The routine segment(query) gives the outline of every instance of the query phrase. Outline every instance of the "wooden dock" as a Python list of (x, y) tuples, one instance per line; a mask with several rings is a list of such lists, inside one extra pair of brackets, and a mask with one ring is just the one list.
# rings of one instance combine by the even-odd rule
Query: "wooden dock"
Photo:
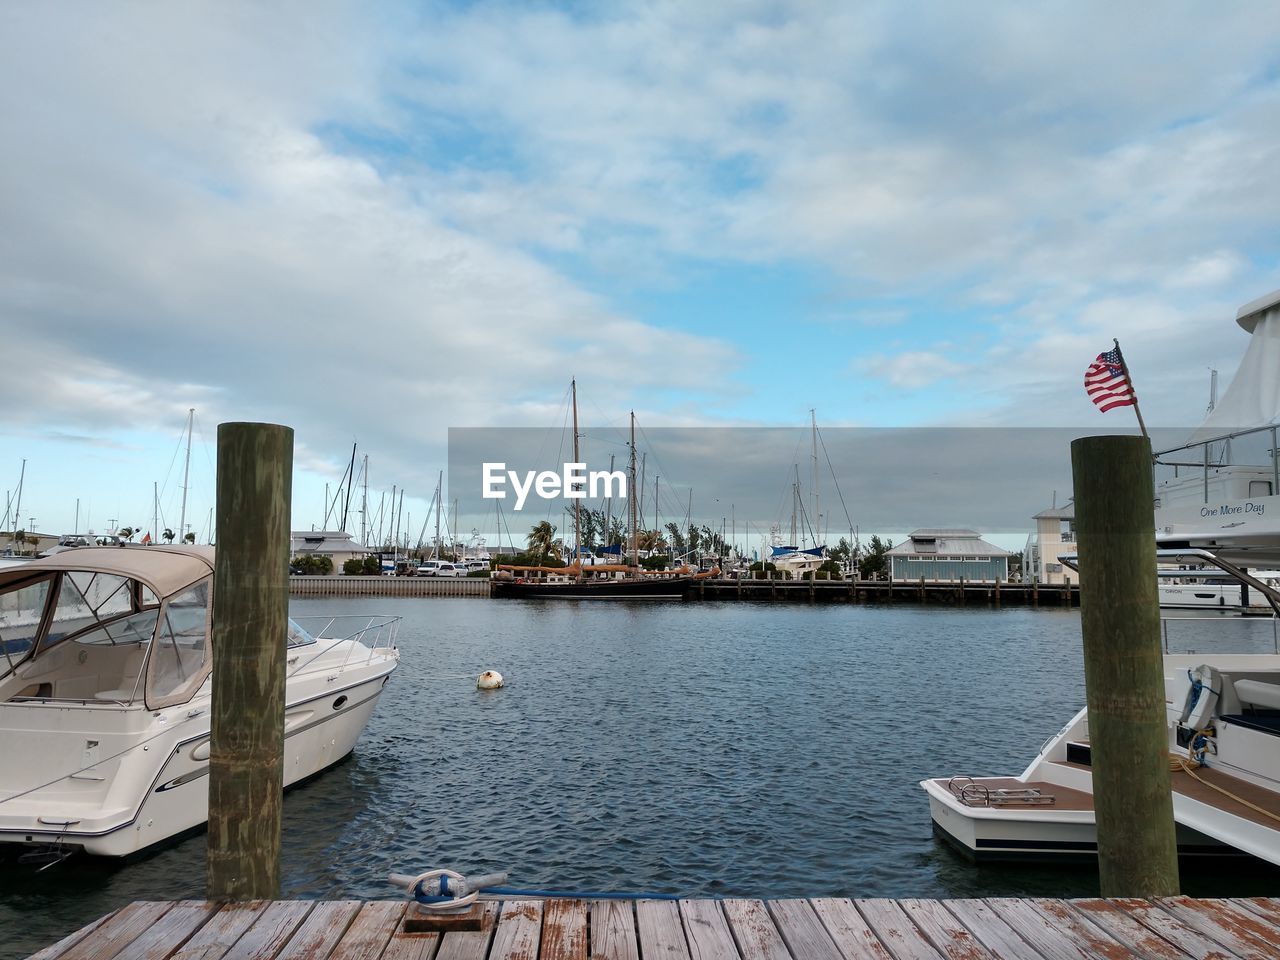
[(446, 577), (334, 575), (326, 576), (295, 575), (289, 577), (289, 591), (291, 596), (301, 597), (314, 596), (473, 597), (488, 598), (490, 594), (489, 579), (485, 577)]
[(1033, 899), (933, 900), (839, 899), (628, 901), (530, 900), (488, 903), (486, 930), (405, 935), (400, 929), (406, 901), (284, 901), (221, 905), (198, 901), (131, 903), (33, 956), (39, 960), (439, 960), (851, 960), (1006, 960), (1129, 958), (1249, 960), (1280, 957), (1280, 899), (1205, 900), (1181, 897), (1158, 900), (1053, 900)]
[(714, 578), (697, 581), (689, 587), (685, 599), (837, 603), (884, 603), (897, 602), (1001, 607), (1006, 605), (1063, 607), (1079, 605), (1079, 586), (1074, 584), (1007, 583), (987, 581), (794, 580)]

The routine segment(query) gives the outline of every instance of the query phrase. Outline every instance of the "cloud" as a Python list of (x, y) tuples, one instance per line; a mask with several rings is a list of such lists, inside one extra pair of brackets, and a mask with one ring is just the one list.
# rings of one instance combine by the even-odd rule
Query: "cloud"
[[(692, 384), (735, 366), (737, 352), (723, 341), (631, 320), (503, 238), (450, 225), (413, 180), (361, 157), (335, 152), (315, 131), (326, 117), (349, 110), (376, 117), (384, 91), (376, 88), (378, 40), (350, 17), (318, 18), (293, 37), (294, 22), (261, 9), (228, 7), (185, 16), (176, 9), (116, 18), (85, 8), (82, 28), (69, 37), (58, 31), (60, 17), (29, 9), (13, 16), (3, 109), (21, 135), (5, 153), (6, 179), (24, 186), (0, 197), (5, 262), (0, 297), (0, 327), (24, 358), (0, 383), (0, 399), (9, 422), (54, 423), (70, 430), (170, 429), (194, 405), (206, 420), (267, 419), (296, 425), (302, 465), (317, 470), (341, 460), (353, 436), (381, 452), (386, 476), (415, 477), (432, 455), (440, 462), (446, 424), (523, 422), (577, 374), (623, 402), (674, 379)], [(45, 68), (52, 48), (64, 47), (58, 71)]]
[(885, 381), (895, 387), (907, 390), (919, 389), (934, 385), (937, 381), (951, 379), (972, 369), (939, 351), (908, 351), (891, 356), (877, 356), (865, 358), (859, 361), (858, 366), (865, 376)]
[(1206, 363), (1230, 368), (1243, 343), (1223, 334), (1235, 305), (1274, 285), (1280, 109), (1271, 40), (1280, 27), (1280, 7), (1252, 3), (1221, 10), (1181, 3), (1156, 18), (1117, 5), (992, 5), (975, 12), (947, 5), (746, 2), (727, 6), (659, 2), (570, 10), (506, 3), (369, 7), (362, 5), (25, 5), (6, 10), (0, 50), (0, 103), (9, 133), (0, 169), (11, 188), (0, 193), (0, 332), (22, 358), (0, 381), (2, 422), (86, 435), (145, 428), (167, 434), (192, 405), (207, 419), (271, 419), (296, 425), (301, 462), (313, 473), (338, 473), (353, 437), (384, 459), (379, 472), (418, 485), (442, 457), (445, 426), (550, 422), (569, 376), (616, 412), (639, 406), (649, 423), (751, 418), (752, 401), (772, 399), (736, 378), (747, 361), (769, 368), (771, 344), (702, 326), (699, 334), (629, 308), (634, 290), (673, 289), (703, 261), (794, 267), (839, 290), (841, 324), (861, 332), (854, 359), (815, 348), (815, 380), (853, 365), (891, 387), (859, 415), (889, 411), (904, 391), (948, 390), (947, 416), (1092, 417), (1076, 371), (1119, 336), (1150, 397), (1186, 419)]

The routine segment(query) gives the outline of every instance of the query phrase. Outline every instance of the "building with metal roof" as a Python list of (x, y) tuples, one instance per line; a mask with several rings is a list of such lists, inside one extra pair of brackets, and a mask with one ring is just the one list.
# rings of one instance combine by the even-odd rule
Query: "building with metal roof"
[(1056, 506), (1056, 496), (1054, 505), (1036, 514), (1033, 518), (1037, 525), (1036, 533), (1029, 536), (1023, 555), (1023, 567), (1029, 581), (1050, 584), (1060, 584), (1070, 580), (1078, 582), (1078, 576), (1061, 562), (1060, 556), (1075, 553), (1077, 549), (1074, 528), (1074, 502), (1070, 499), (1063, 507)]
[(964, 528), (923, 528), (910, 533), (907, 540), (887, 551), (892, 579), (906, 581), (939, 581), (994, 582), (1007, 580), (1009, 557), (1014, 554), (982, 539), (976, 531)]
[(305, 556), (327, 556), (333, 561), (335, 572), (340, 572), (344, 563), (351, 558), (362, 558), (373, 552), (368, 548), (354, 542), (351, 534), (344, 531), (292, 531), (291, 535), (290, 560)]

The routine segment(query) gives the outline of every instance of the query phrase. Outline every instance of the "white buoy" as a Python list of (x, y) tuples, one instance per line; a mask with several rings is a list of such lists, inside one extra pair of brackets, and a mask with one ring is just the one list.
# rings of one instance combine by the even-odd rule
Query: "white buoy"
[(504, 680), (501, 674), (496, 671), (488, 670), (481, 674), (477, 680), (477, 689), (482, 690), (491, 690), (500, 688), (504, 686)]

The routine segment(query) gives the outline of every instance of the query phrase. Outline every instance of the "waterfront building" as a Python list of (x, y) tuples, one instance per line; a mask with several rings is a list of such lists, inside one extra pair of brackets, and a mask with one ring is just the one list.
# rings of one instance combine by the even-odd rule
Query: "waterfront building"
[(327, 556), (332, 560), (335, 572), (341, 572), (343, 564), (350, 558), (363, 558), (372, 552), (367, 548), (354, 542), (351, 534), (344, 531), (312, 531), (291, 531), (290, 561), (306, 556)]
[(1007, 581), (1009, 558), (1013, 554), (982, 539), (975, 530), (956, 528), (927, 528), (913, 531), (904, 542), (886, 552), (890, 562), (891, 579), (897, 581), (943, 581), (988, 582)]
[(1077, 550), (1074, 527), (1074, 503), (1070, 499), (1065, 506), (1059, 507), (1055, 505), (1040, 512), (1033, 517), (1037, 525), (1036, 533), (1029, 536), (1024, 552), (1023, 568), (1028, 581), (1049, 584), (1061, 584), (1067, 582), (1079, 582), (1078, 574), (1062, 563), (1060, 556), (1074, 554)]

